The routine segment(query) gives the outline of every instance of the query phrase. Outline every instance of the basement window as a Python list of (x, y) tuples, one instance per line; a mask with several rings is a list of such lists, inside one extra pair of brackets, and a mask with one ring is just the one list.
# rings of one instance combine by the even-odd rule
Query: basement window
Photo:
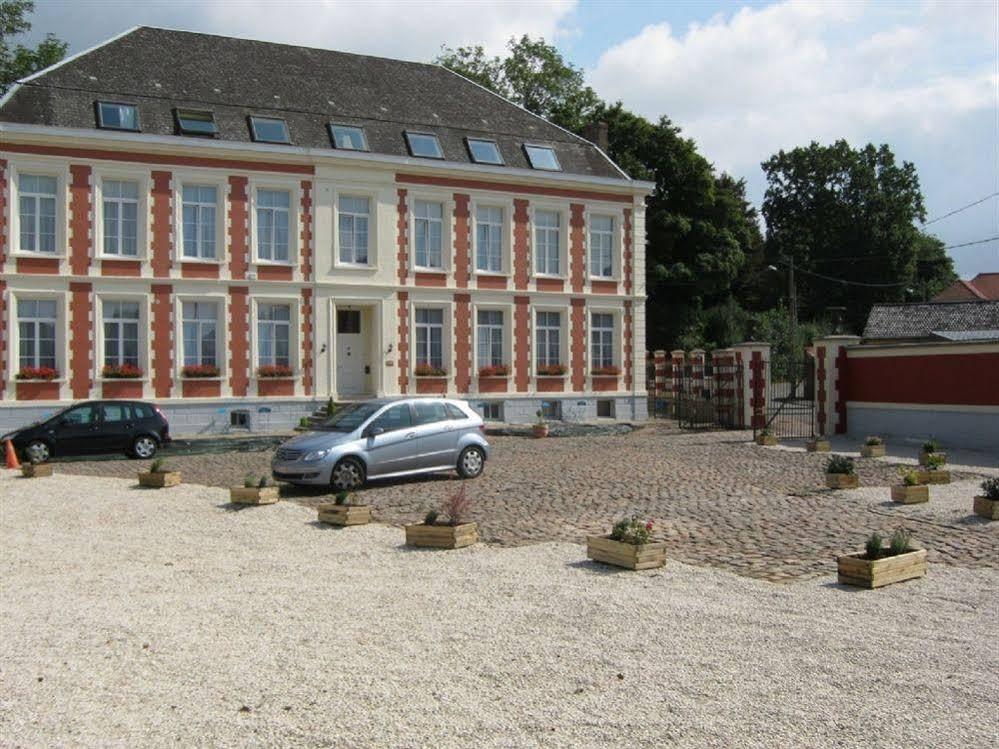
[(252, 138), (255, 142), (276, 143), (281, 143), (286, 144), (290, 143), (290, 136), (287, 124), (284, 119), (250, 116), (249, 120)]
[(342, 125), (331, 123), (329, 127), (331, 139), (335, 148), (342, 150), (369, 151), (364, 129), (360, 126)]
[(127, 103), (98, 101), (96, 105), (98, 127), (104, 129), (135, 131), (139, 131), (138, 109), (136, 105)]
[(473, 161), (477, 163), (497, 165), (503, 165), (504, 162), (496, 142), (492, 140), (471, 138), (466, 138), (467, 147)]
[(561, 171), (562, 169), (553, 148), (544, 146), (525, 144), (524, 149), (532, 168), (540, 170), (557, 171)]
[(201, 110), (175, 109), (174, 113), (178, 134), (189, 135), (213, 136), (218, 133), (218, 129), (213, 112)]
[(405, 131), (408, 147), (411, 155), (415, 157), (443, 159), (444, 157), (437, 136), (431, 133), (422, 133)]

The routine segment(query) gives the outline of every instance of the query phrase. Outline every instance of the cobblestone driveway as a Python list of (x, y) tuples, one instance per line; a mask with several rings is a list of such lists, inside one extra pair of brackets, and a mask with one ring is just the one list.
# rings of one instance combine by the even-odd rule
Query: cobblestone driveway
[[(484, 475), (467, 487), (476, 504), (472, 513), (486, 541), (510, 546), (556, 540), (583, 542), (585, 535), (606, 532), (615, 519), (634, 513), (655, 521), (658, 533), (670, 542), (669, 555), (684, 562), (721, 567), (749, 576), (777, 581), (834, 572), (836, 553), (862, 547), (865, 537), (875, 529), (885, 534), (904, 524), (929, 551), (931, 562), (999, 568), (999, 523), (977, 522), (972, 516), (959, 523), (934, 522), (851, 493), (824, 490), (823, 469), (827, 456), (759, 447), (749, 442), (748, 432), (683, 433), (660, 424), (627, 434), (535, 440), (518, 437), (490, 437), (494, 452)], [(374, 505), (378, 521), (395, 524), (417, 521), (460, 485), (454, 476), (443, 476), (376, 484), (361, 493), (361, 501)], [(268, 473), (270, 451), (170, 457), (171, 466), (182, 471), (185, 482), (222, 486), (241, 484), (244, 475)], [(62, 464), (59, 472), (133, 477), (141, 464), (123, 460)], [(886, 487), (897, 480), (897, 467), (880, 460), (858, 460), (861, 485)], [(284, 487), (283, 496), (309, 505), (329, 500), (325, 493)], [(955, 474), (954, 478), (975, 478), (975, 474)]]

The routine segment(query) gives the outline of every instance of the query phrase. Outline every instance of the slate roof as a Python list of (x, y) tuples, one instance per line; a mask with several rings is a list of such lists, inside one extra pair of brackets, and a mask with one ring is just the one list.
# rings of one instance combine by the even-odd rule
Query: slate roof
[(176, 135), (173, 108), (212, 109), (218, 124), (220, 141), (251, 142), (247, 115), (284, 117), (290, 129), (292, 145), (330, 150), (328, 122), (364, 125), (371, 152), (405, 157), (409, 155), (403, 134), (406, 129), (437, 133), (446, 161), (472, 163), (464, 141), (465, 136), (495, 138), (507, 166), (490, 167), (499, 172), (508, 167), (531, 168), (523, 149), (524, 142), (554, 146), (564, 173), (628, 180), (594, 145), (536, 116), (440, 66), (296, 46), (140, 26), (21, 85), (0, 110), (0, 121), (96, 130), (95, 101), (99, 99), (139, 104), (141, 132), (165, 136)]
[[(928, 340), (952, 337), (967, 340), (993, 340), (995, 331), (999, 330), (999, 301), (962, 301), (908, 304), (877, 304), (872, 307), (862, 336), (867, 339)], [(951, 332), (957, 336), (948, 336)]]

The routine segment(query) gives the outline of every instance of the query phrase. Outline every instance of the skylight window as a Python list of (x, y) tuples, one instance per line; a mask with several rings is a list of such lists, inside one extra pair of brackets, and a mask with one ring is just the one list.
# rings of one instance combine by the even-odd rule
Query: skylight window
[(492, 140), (483, 139), (467, 138), (466, 140), (469, 152), (473, 161), (484, 164), (502, 165), (504, 162), (496, 142)]
[(216, 135), (218, 131), (213, 112), (202, 110), (174, 109), (178, 133), (189, 135)]
[(364, 130), (361, 126), (343, 125), (331, 123), (329, 126), (330, 134), (334, 147), (338, 149), (345, 150), (367, 151), (369, 150)]
[(428, 133), (421, 133), (406, 131), (405, 133), (409, 149), (411, 155), (417, 157), (443, 159), (444, 156), (436, 135)]
[(96, 106), (98, 127), (105, 129), (109, 129), (135, 131), (139, 130), (138, 110), (136, 105), (123, 103), (98, 101)]
[(532, 168), (541, 170), (558, 171), (562, 171), (554, 150), (552, 147), (524, 144), (524, 148)]
[(252, 116), (249, 119), (250, 123), (251, 133), (254, 141), (269, 143), (290, 143), (290, 137), (287, 124), (283, 119)]

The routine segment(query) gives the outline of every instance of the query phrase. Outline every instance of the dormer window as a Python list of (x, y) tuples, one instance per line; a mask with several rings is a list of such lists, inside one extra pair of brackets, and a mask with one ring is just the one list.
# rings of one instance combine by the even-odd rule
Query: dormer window
[(252, 116), (249, 119), (251, 132), (253, 140), (257, 142), (286, 144), (290, 143), (290, 137), (287, 124), (284, 119)]
[(369, 150), (364, 129), (359, 126), (334, 124), (330, 122), (329, 127), (330, 135), (333, 145), (337, 149), (344, 150), (367, 151)]
[(205, 110), (174, 109), (177, 130), (179, 134), (188, 135), (214, 136), (218, 133), (218, 129), (213, 112)]
[(557, 171), (562, 171), (553, 147), (525, 144), (524, 149), (532, 168), (540, 170)]
[(477, 163), (497, 165), (503, 165), (504, 163), (497, 144), (495, 141), (486, 139), (466, 138), (467, 147), (473, 161)]
[(442, 150), (436, 135), (429, 133), (423, 133), (406, 131), (405, 134), (410, 154), (415, 157), (440, 159), (444, 158)]
[(137, 106), (133, 104), (99, 101), (96, 105), (98, 127), (104, 129), (135, 131), (139, 131), (139, 124)]

